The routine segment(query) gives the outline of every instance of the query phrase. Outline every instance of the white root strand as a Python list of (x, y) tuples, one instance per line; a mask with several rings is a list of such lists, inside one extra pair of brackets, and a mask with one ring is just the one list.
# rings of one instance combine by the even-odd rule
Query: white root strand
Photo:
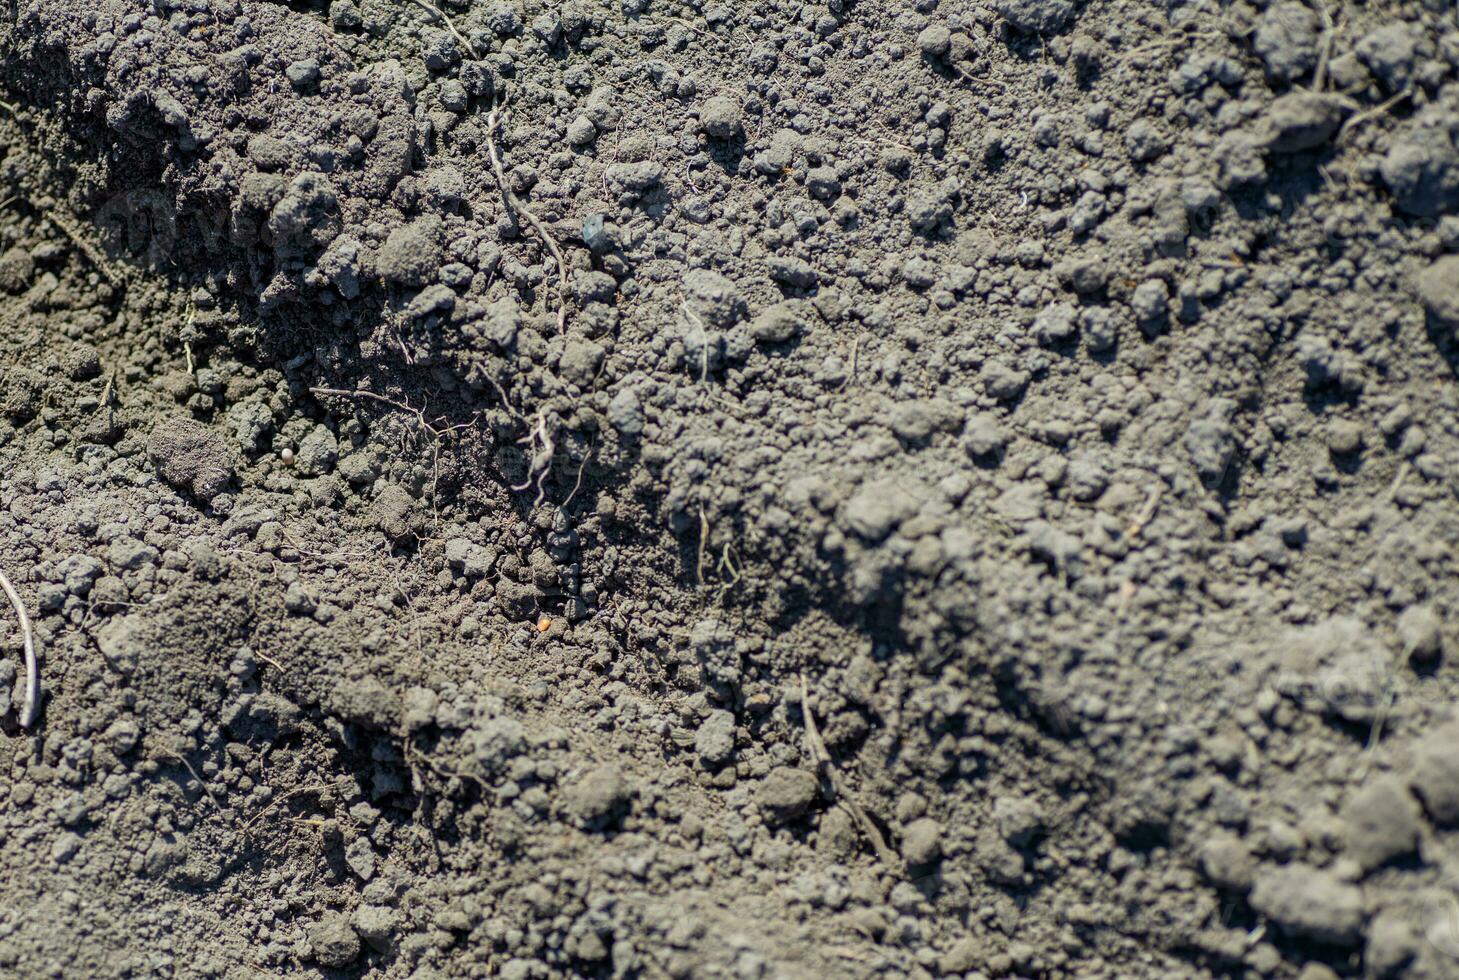
[(23, 639), (26, 676), (26, 686), (23, 704), (19, 717), (19, 724), (25, 728), (31, 727), (34, 723), (39, 682), (39, 672), (33, 631), (23, 601), (4, 571), (0, 568), (0, 584), (13, 606), (19, 618)]

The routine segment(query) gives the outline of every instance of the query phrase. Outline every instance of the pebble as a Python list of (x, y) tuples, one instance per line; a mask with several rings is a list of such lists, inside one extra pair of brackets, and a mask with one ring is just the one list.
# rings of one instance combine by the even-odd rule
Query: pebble
[(735, 749), (735, 718), (731, 712), (724, 710), (716, 710), (701, 724), (695, 735), (695, 748), (700, 761), (708, 767), (717, 768), (727, 763), (733, 758)]
[(1397, 630), (1403, 655), (1414, 665), (1427, 665), (1437, 660), (1442, 651), (1442, 625), (1438, 615), (1430, 605), (1414, 605), (1405, 609), (1397, 620)]
[(1255, 134), (1258, 144), (1270, 153), (1289, 154), (1315, 149), (1326, 144), (1341, 123), (1343, 116), (1342, 104), (1336, 96), (1306, 91), (1294, 91), (1275, 100), (1268, 108), (1256, 126)]
[(566, 137), (569, 145), (576, 147), (584, 147), (592, 144), (598, 136), (598, 131), (593, 122), (584, 115), (578, 115), (569, 125), (566, 132)]
[(1415, 746), (1408, 781), (1431, 819), (1440, 826), (1459, 826), (1459, 750), (1459, 721), (1452, 721), (1425, 734)]
[(942, 844), (943, 826), (936, 820), (928, 816), (913, 821), (904, 828), (902, 840), (902, 856), (912, 867), (925, 867), (938, 861), (943, 856)]
[(346, 967), (358, 957), (361, 949), (360, 938), (344, 915), (331, 912), (307, 930), (307, 936), (312, 952), (313, 960), (323, 966), (338, 969)]
[(602, 829), (615, 822), (626, 813), (633, 795), (633, 787), (618, 765), (606, 764), (593, 769), (568, 788), (566, 796), (566, 808), (581, 826), (591, 829)]
[(1364, 871), (1370, 871), (1393, 859), (1410, 853), (1417, 847), (1421, 823), (1420, 808), (1402, 782), (1392, 776), (1378, 778), (1354, 795), (1339, 813), (1345, 827), (1345, 854), (1357, 862)]
[(1289, 935), (1335, 946), (1353, 946), (1360, 942), (1364, 920), (1364, 905), (1361, 889), (1341, 880), (1334, 873), (1304, 865), (1289, 865), (1263, 870), (1249, 898), (1252, 908), (1269, 919)]
[(1327, 441), (1329, 451), (1335, 456), (1349, 456), (1357, 453), (1363, 448), (1363, 426), (1356, 421), (1345, 419), (1337, 419), (1328, 426)]
[(601, 213), (593, 213), (584, 218), (582, 228), (582, 236), (585, 244), (593, 254), (600, 256), (607, 254), (613, 247), (613, 241), (606, 223), (606, 216)]
[(741, 107), (730, 98), (718, 96), (706, 100), (700, 110), (700, 125), (705, 134), (713, 140), (724, 142), (730, 141), (741, 133), (743, 116)]
[(696, 269), (686, 273), (682, 280), (685, 296), (685, 305), (691, 317), (704, 327), (720, 330), (727, 329), (740, 321), (747, 314), (746, 305), (736, 285), (724, 275), (709, 269)]
[(1073, 0), (996, 0), (993, 7), (1017, 30), (1024, 33), (1045, 36), (1055, 34), (1067, 26), (1074, 14)]
[(771, 770), (755, 789), (755, 801), (767, 823), (773, 826), (785, 823), (804, 815), (814, 803), (819, 795), (819, 784), (815, 775), (804, 769), (781, 765)]
[(918, 46), (924, 57), (935, 60), (942, 58), (948, 54), (951, 46), (951, 31), (944, 23), (933, 23), (922, 30), (918, 37)]
[(1416, 291), (1421, 302), (1428, 314), (1441, 325), (1459, 333), (1459, 254), (1440, 258), (1417, 276)]
[(1220, 888), (1243, 895), (1250, 890), (1253, 884), (1257, 865), (1249, 847), (1238, 838), (1226, 834), (1208, 839), (1201, 847), (1199, 853), (1200, 864), (1207, 877)]

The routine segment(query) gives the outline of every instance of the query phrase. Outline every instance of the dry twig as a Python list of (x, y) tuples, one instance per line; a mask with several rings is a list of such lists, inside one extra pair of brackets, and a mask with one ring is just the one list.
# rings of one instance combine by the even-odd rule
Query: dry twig
[(23, 703), (19, 717), (19, 724), (26, 729), (34, 723), (39, 685), (38, 664), (35, 649), (34, 636), (30, 621), (21, 598), (4, 571), (0, 569), (0, 585), (14, 607), (20, 622), (23, 641), (26, 676), (26, 689)]
[(1370, 120), (1382, 115), (1410, 96), (1412, 92), (1411, 85), (1378, 105), (1349, 117), (1340, 128), (1334, 142), (1340, 146), (1350, 134), (1360, 126)]
[(345, 776), (326, 783), (318, 783), (300, 787), (276, 797), (267, 805), (244, 824), (242, 832), (246, 834), (256, 823), (283, 803), (298, 796), (312, 793), (319, 794), (325, 793), (333, 790), (340, 785), (349, 781), (350, 777)]
[(472, 59), (480, 59), (474, 47), (456, 28), (450, 19), (443, 11), (424, 0), (410, 0), (417, 6), (425, 10), (445, 25), (448, 32), (453, 36)]
[(422, 428), (438, 439), (454, 431), (470, 427), (470, 422), (442, 428), (428, 422), (422, 410), (414, 408), (408, 404), (367, 390), (350, 390), (322, 387), (310, 387), (310, 393), (316, 396), (333, 396), (374, 401), (405, 412), (414, 416)]
[(802, 673), (799, 677), (802, 715), (805, 723), (807, 744), (825, 785), (829, 788), (831, 801), (845, 809), (869, 841), (878, 858), (891, 869), (898, 869), (901, 865), (899, 858), (887, 844), (879, 829), (866, 812), (858, 803), (843, 792), (837, 771), (819, 733), (818, 727), (809, 704), (809, 694), (805, 678)]
[(198, 782), (200, 788), (212, 801), (218, 810), (222, 811), (224, 807), (219, 799), (188, 760), (177, 752), (171, 752), (167, 754), (183, 765), (194, 779)]
[(1326, 4), (1323, 0), (1318, 0), (1317, 6), (1323, 27), (1323, 31), (1317, 64), (1313, 74), (1312, 91), (1319, 92), (1324, 90), (1326, 83), (1326, 77), (1336, 32), (1335, 26)]
[(567, 316), (566, 304), (568, 291), (566, 262), (562, 251), (541, 220), (521, 203), (507, 181), (496, 146), (495, 137), (500, 121), (500, 112), (505, 102), (495, 104), (488, 118), (486, 135), (489, 154), (495, 176), (504, 200), (509, 208), (530, 225), (552, 254), (557, 264), (559, 297), (558, 323), (559, 333), (565, 333)]

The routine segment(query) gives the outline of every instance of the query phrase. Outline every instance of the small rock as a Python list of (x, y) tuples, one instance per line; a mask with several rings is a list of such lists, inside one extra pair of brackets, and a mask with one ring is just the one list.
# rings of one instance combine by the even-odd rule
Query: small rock
[(700, 125), (705, 134), (711, 139), (724, 142), (734, 139), (742, 131), (742, 109), (734, 100), (722, 96), (708, 99), (700, 109)]
[(1220, 888), (1243, 895), (1250, 890), (1254, 882), (1257, 864), (1249, 848), (1240, 839), (1227, 835), (1221, 835), (1208, 840), (1200, 849), (1199, 857), (1202, 869), (1210, 880)]
[(775, 826), (794, 820), (808, 812), (819, 795), (819, 785), (815, 775), (804, 769), (781, 765), (771, 770), (755, 788), (755, 799), (768, 825)]
[(1459, 752), (1455, 748), (1459, 743), (1459, 721), (1452, 721), (1423, 736), (1414, 749), (1408, 781), (1434, 823), (1444, 827), (1459, 825)]
[(1270, 153), (1289, 154), (1314, 149), (1325, 144), (1342, 122), (1342, 103), (1335, 96), (1302, 90), (1279, 97), (1271, 104), (1256, 126), (1255, 135), (1259, 144)]
[(569, 125), (566, 132), (566, 137), (569, 145), (576, 147), (584, 147), (593, 143), (598, 135), (598, 131), (593, 122), (584, 115), (578, 115)]
[(310, 89), (317, 84), (321, 76), (320, 69), (318, 62), (312, 59), (303, 59), (293, 62), (286, 67), (285, 74), (291, 85), (300, 92)]
[(606, 216), (600, 213), (595, 213), (584, 218), (582, 232), (584, 243), (593, 254), (600, 256), (605, 255), (613, 249), (613, 239), (606, 223)]
[(1363, 445), (1363, 429), (1361, 424), (1355, 421), (1346, 419), (1337, 419), (1328, 427), (1327, 440), (1329, 451), (1335, 456), (1350, 456), (1359, 452)]
[(902, 842), (902, 856), (911, 867), (923, 867), (936, 863), (942, 856), (942, 825), (934, 818), (924, 817), (911, 822), (904, 828)]
[(226, 439), (202, 423), (190, 418), (176, 417), (160, 422), (149, 437), (147, 448), (148, 456), (157, 467), (162, 479), (175, 488), (187, 491), (204, 503), (210, 502), (227, 488), (234, 475), (234, 458)]
[(1044, 35), (1055, 34), (1069, 24), (1074, 14), (1073, 0), (996, 0), (994, 7), (1016, 30), (1027, 34)]
[(360, 938), (344, 915), (331, 912), (306, 931), (312, 954), (313, 960), (322, 966), (338, 969), (346, 967), (358, 957), (361, 947)]
[(731, 712), (724, 710), (716, 710), (701, 724), (695, 735), (695, 748), (701, 762), (711, 768), (717, 768), (727, 763), (733, 758), (735, 749), (735, 718)]
[(1459, 255), (1452, 255), (1437, 260), (1417, 276), (1416, 291), (1422, 304), (1430, 316), (1441, 325), (1459, 333)]
[(951, 46), (951, 32), (948, 26), (942, 23), (933, 23), (926, 27), (918, 36), (918, 44), (923, 56), (931, 60), (937, 60), (947, 56)]
[(1405, 609), (1398, 619), (1397, 630), (1403, 654), (1412, 664), (1429, 664), (1436, 660), (1442, 651), (1441, 621), (1430, 605), (1414, 605)]
[(568, 788), (566, 802), (567, 810), (581, 826), (591, 829), (604, 829), (617, 822), (628, 810), (633, 794), (632, 786), (617, 765), (608, 764), (593, 769)]
[(686, 273), (682, 279), (686, 307), (691, 317), (697, 320), (701, 326), (718, 330), (728, 329), (740, 321), (746, 314), (746, 305), (738, 289), (732, 281), (720, 273), (705, 269), (695, 269)]
[(1370, 871), (1395, 858), (1412, 852), (1417, 846), (1420, 829), (1421, 810), (1401, 781), (1392, 777), (1383, 777), (1375, 780), (1352, 797), (1339, 813), (1345, 827), (1345, 853), (1356, 861), (1364, 871)]
[(1250, 906), (1292, 936), (1338, 946), (1354, 946), (1361, 940), (1364, 918), (1364, 906), (1361, 889), (1343, 881), (1331, 872), (1302, 865), (1289, 865), (1264, 870), (1250, 895)]

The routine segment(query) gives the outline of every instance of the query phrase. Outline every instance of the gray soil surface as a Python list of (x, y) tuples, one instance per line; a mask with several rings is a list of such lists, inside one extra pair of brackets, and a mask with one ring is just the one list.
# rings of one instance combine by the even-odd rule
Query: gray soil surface
[(0, 605), (0, 977), (409, 978), (1459, 978), (1459, 15), (1450, 0), (1088, 0), (312, 0), (12, 0), (0, 20), (0, 561), (29, 615), (42, 674), (37, 717), (25, 727), (21, 619)]

